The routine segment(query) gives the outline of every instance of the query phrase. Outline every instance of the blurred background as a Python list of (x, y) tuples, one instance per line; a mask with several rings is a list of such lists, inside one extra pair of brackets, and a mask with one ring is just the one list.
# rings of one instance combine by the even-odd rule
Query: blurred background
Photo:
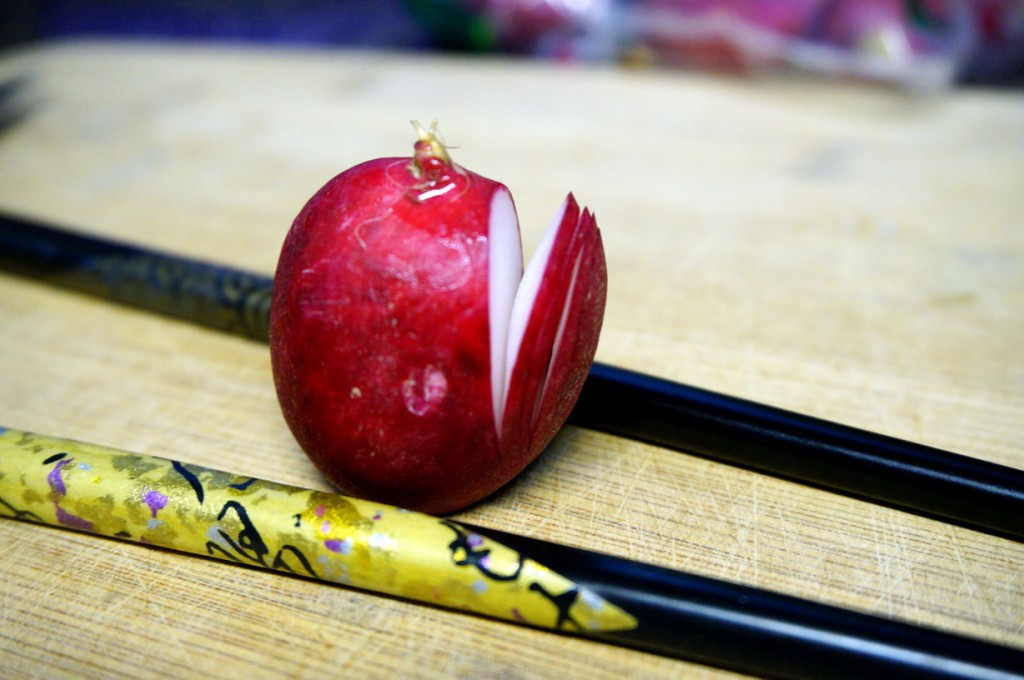
[(215, 2), (208, 0), (164, 0), (156, 3), (137, 0), (9, 0), (0, 4), (0, 47), (8, 48), (42, 40), (90, 37), (265, 43), (288, 45), (521, 54), (525, 57), (556, 60), (615, 61), (631, 67), (702, 69), (753, 77), (780, 72), (875, 82), (908, 88), (931, 89), (963, 85), (1018, 87), (1024, 84), (1024, 0), (373, 0), (239, 0)]

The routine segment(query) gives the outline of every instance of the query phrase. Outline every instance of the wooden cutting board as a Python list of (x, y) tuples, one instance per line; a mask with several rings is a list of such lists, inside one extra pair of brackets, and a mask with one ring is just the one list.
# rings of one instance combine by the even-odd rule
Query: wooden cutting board
[[(961, 91), (915, 95), (861, 85), (794, 80), (747, 81), (694, 74), (410, 54), (102, 43), (56, 43), (2, 55), (0, 77), (27, 76), (28, 116), (0, 134), (0, 208), (103, 235), (271, 274), (289, 223), (308, 196), (338, 171), (372, 157), (408, 154), (413, 136), (408, 120), (437, 118), (458, 163), (508, 184), (516, 198), (528, 252), (568, 190), (596, 212), (608, 253), (611, 286), (599, 360), (1002, 463), (1024, 469), (1024, 96), (1018, 92)], [(723, 673), (700, 666), (160, 550), (3, 519), (0, 524), (0, 660), (4, 677), (317, 677), (717, 677)], [(701, 459), (569, 427), (537, 464), (495, 497), (457, 516), (465, 521), (775, 590), (1024, 647), (1024, 545)], [(325, 490), (330, 488), (298, 450), (277, 409), (266, 347), (0, 274), (0, 423)]]

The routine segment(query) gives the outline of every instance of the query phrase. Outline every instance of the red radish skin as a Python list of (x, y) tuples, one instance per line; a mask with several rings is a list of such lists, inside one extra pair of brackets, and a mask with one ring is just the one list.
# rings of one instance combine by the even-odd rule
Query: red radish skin
[(524, 273), (517, 218), (507, 187), (453, 164), (433, 131), (419, 129), (413, 158), (383, 158), (360, 164), (331, 179), (301, 210), (284, 242), (277, 270), (270, 319), (271, 358), (276, 388), (284, 417), (301, 447), (320, 470), (345, 493), (426, 512), (448, 513), (479, 501), (506, 484), (539, 455), (563, 425), (577, 399), (596, 351), (606, 299), (607, 275), (600, 233), (593, 217), (569, 196)]

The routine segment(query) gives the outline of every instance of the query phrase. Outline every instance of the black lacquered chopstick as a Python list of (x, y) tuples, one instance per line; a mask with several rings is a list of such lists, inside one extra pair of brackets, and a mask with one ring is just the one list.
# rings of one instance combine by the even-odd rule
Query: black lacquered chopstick
[(574, 424), (699, 455), (982, 530), (1016, 540), (1024, 540), (1024, 471), (1017, 469), (653, 377), (602, 364), (595, 364), (571, 420)]
[[(598, 363), (593, 367), (570, 423), (645, 441), (929, 516), (1019, 541), (1024, 539), (1024, 471), (794, 413)], [(12, 215), (0, 214), (0, 268), (56, 285), (266, 342), (272, 281), (269, 277), (61, 230)]]
[(269, 312), (272, 284), (270, 277), (144, 249), (121, 243), (77, 234), (0, 212), (0, 268), (57, 286), (263, 342), (268, 340)]
[(768, 591), (489, 529), (478, 531), (529, 556), (584, 588), (632, 613), (640, 623), (636, 629), (589, 635), (612, 643), (758, 675), (792, 678), (923, 678), (932, 677), (1007, 678), (1024, 676), (1024, 651), (1011, 648), (998, 648), (973, 640)]

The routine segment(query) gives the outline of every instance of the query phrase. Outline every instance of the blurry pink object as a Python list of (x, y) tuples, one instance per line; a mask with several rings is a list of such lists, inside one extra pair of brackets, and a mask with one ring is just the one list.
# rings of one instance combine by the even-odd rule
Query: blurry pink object
[(465, 0), (464, 6), (487, 20), (495, 31), (500, 48), (562, 58), (595, 59), (623, 58), (659, 65), (692, 67), (749, 74), (781, 69), (796, 70), (830, 76), (892, 83), (913, 88), (934, 88), (949, 85), (967, 62), (987, 46), (998, 45), (1000, 55), (1013, 55), (1012, 45), (1024, 45), (1024, 0)]
[(497, 31), (498, 40), (503, 47), (514, 50), (527, 49), (542, 41), (546, 36), (559, 35), (571, 35), (587, 29), (592, 17), (601, 14), (611, 3), (607, 0), (464, 0), (464, 5), (469, 9), (483, 14)]
[(672, 65), (694, 66), (708, 69), (741, 72), (758, 71), (781, 64), (787, 43), (801, 35), (814, 15), (826, 4), (825, 0), (655, 0), (633, 3), (630, 14), (634, 44), (648, 49), (655, 61)]

